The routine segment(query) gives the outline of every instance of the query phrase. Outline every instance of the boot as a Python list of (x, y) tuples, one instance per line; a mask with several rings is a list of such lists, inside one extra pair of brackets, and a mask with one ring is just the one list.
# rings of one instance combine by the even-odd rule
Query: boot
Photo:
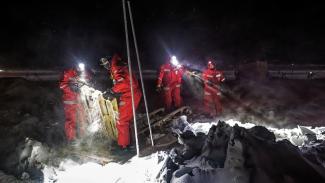
[(112, 154), (116, 155), (117, 156), (130, 156), (135, 155), (135, 150), (131, 150), (133, 149), (131, 148), (127, 146), (128, 147), (120, 147), (117, 149), (113, 151), (112, 150)]
[(129, 145), (125, 148), (129, 150), (128, 151), (132, 152), (136, 152), (136, 146), (131, 144)]

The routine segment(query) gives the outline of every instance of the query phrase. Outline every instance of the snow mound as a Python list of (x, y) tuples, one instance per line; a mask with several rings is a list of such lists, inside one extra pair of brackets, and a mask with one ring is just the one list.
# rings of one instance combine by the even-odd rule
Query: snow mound
[(163, 165), (168, 155), (164, 152), (158, 152), (149, 156), (143, 157), (134, 157), (124, 164), (115, 162), (111, 162), (103, 166), (97, 163), (89, 162), (83, 164), (79, 164), (73, 161), (68, 159), (62, 162), (61, 163), (59, 168), (47, 167), (43, 170), (45, 177), (45, 182), (68, 183), (74, 182), (83, 183), (87, 183), (91, 182), (93, 183), (112, 182), (125, 183), (132, 182), (136, 183), (155, 182), (157, 176)]
[[(300, 147), (304, 145), (308, 144), (308, 140), (309, 140), (307, 136), (315, 135), (315, 137), (319, 140), (325, 140), (325, 127), (317, 127), (313, 128), (309, 126), (298, 126), (295, 128), (279, 128), (269, 127), (265, 126), (269, 131), (273, 132), (275, 136), (277, 141), (286, 139), (288, 140), (293, 144)], [(209, 130), (213, 125), (217, 125), (218, 121), (213, 121), (209, 123), (199, 123), (201, 122), (190, 123), (190, 128), (194, 129), (195, 134), (196, 133), (201, 132), (207, 134)], [(244, 128), (248, 129), (253, 127), (257, 125), (250, 123), (242, 123), (233, 119), (229, 119), (231, 120), (226, 120), (225, 123), (233, 127), (233, 126), (237, 125)]]

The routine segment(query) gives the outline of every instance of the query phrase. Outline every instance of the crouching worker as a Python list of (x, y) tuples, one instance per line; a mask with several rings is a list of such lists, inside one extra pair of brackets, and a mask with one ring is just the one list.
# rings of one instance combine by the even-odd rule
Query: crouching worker
[(129, 149), (130, 141), (130, 124), (133, 118), (132, 101), (132, 96), (131, 92), (130, 79), (132, 80), (133, 91), (134, 97), (134, 106), (136, 111), (139, 104), (142, 94), (137, 80), (134, 73), (131, 79), (129, 73), (128, 66), (121, 58), (117, 53), (111, 58), (100, 58), (101, 65), (107, 69), (111, 75), (113, 80), (113, 85), (112, 89), (104, 93), (108, 96), (119, 97), (118, 110), (119, 114), (116, 126), (118, 133), (118, 145), (124, 150)]

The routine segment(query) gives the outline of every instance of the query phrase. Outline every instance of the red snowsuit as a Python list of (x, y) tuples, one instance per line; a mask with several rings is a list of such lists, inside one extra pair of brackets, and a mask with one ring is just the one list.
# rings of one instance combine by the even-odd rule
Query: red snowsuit
[(217, 116), (218, 115), (222, 112), (222, 107), (220, 99), (221, 99), (221, 92), (219, 88), (221, 82), (224, 82), (225, 78), (223, 72), (215, 69), (206, 69), (202, 74), (202, 78), (204, 82), (204, 104), (205, 112), (213, 115), (216, 111)]
[[(84, 126), (81, 123), (81, 119), (76, 119), (80, 117), (81, 116), (77, 113), (82, 111), (82, 107), (78, 101), (79, 97), (79, 93), (75, 92), (70, 88), (69, 83), (74, 81), (72, 81), (72, 80), (77, 78), (78, 76), (77, 72), (73, 69), (69, 69), (69, 70), (64, 71), (63, 77), (61, 81), (60, 82), (60, 89), (63, 90), (63, 100), (65, 115), (65, 132), (66, 136), (69, 141), (74, 140), (76, 137), (76, 121), (78, 121), (80, 127)], [(81, 127), (80, 130), (82, 130)]]
[[(119, 117), (116, 125), (118, 132), (118, 144), (124, 148), (125, 147), (130, 144), (130, 135), (129, 133), (130, 123), (133, 117), (132, 104), (132, 100), (130, 82), (130, 77), (129, 73), (128, 66), (119, 66), (119, 56), (115, 55), (112, 57), (111, 69), (114, 85), (112, 89), (114, 93), (120, 93), (121, 95), (119, 102)], [(142, 95), (142, 94), (137, 80), (134, 73), (132, 77), (132, 82), (134, 97), (134, 104), (136, 110), (138, 106)]]
[(158, 87), (162, 86), (163, 88), (163, 95), (165, 108), (166, 110), (170, 110), (172, 106), (172, 102), (174, 102), (174, 106), (177, 108), (181, 106), (182, 105), (181, 90), (182, 76), (184, 72), (184, 70), (182, 67), (178, 68), (173, 66), (169, 63), (166, 63), (160, 67), (160, 71), (159, 73), (157, 85)]

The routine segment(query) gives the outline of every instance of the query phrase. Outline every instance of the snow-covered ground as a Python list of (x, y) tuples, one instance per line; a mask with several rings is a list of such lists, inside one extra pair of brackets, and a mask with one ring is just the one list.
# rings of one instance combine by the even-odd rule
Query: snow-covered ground
[(139, 157), (135, 156), (127, 162), (122, 164), (114, 162), (109, 163), (103, 166), (92, 162), (88, 162), (83, 164), (79, 164), (68, 159), (62, 162), (61, 163), (59, 168), (47, 167), (43, 170), (45, 179), (44, 182), (71, 183), (92, 183), (113, 182), (126, 183), (130, 182), (136, 183), (155, 182), (156, 178), (164, 163), (165, 158), (167, 158), (167, 154), (164, 152), (157, 152), (145, 157)]
[[(109, 182), (132, 183), (155, 182), (160, 182), (159, 177), (159, 172), (162, 168), (168, 156), (168, 152), (157, 152), (145, 157), (139, 157), (135, 156), (125, 163), (111, 162), (103, 166), (99, 164), (91, 162), (80, 164), (70, 159), (66, 159), (62, 161), (59, 167), (53, 167), (47, 166), (43, 169), (44, 177), (44, 182), (51, 183), (57, 182), (58, 183), (88, 183), (90, 182), (94, 183)], [(294, 144), (299, 146), (303, 145), (304, 141), (306, 140), (306, 136), (304, 135), (305, 129), (303, 130), (299, 127), (292, 129), (285, 129), (267, 128), (275, 134), (278, 140), (287, 139)], [(198, 122), (190, 124), (190, 128), (196, 132), (202, 132), (207, 134), (212, 125), (216, 125), (218, 121), (213, 121), (209, 123), (202, 123)], [(238, 125), (245, 128), (250, 128), (256, 125), (249, 123), (242, 123), (238, 121), (230, 119), (231, 120), (224, 121), (231, 126)], [(317, 134), (317, 139), (324, 141), (325, 137), (322, 133), (325, 131), (325, 127), (320, 127), (313, 129), (305, 127)]]

